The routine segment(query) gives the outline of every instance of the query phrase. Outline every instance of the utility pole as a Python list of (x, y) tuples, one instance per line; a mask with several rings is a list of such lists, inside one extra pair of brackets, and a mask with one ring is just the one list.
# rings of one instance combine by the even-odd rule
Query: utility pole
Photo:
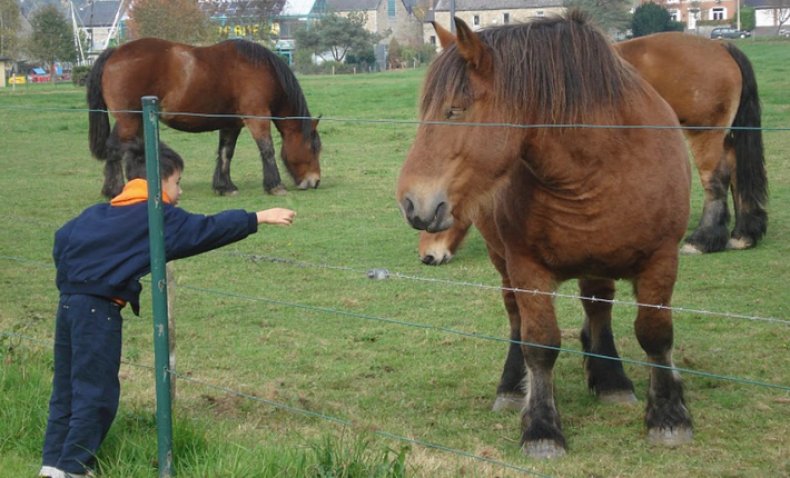
[(739, 32), (741, 29), (741, 25), (740, 4), (740, 0), (736, 0), (736, 18), (737, 16), (736, 24), (736, 28)]

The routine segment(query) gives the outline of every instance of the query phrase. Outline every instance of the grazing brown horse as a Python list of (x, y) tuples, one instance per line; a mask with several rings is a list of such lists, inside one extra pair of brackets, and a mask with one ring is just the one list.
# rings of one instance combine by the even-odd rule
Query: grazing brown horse
[[(698, 170), (704, 193), (703, 211), (698, 226), (686, 239), (683, 251), (690, 253), (718, 252), (727, 249), (743, 249), (755, 246), (766, 232), (767, 181), (764, 163), (759, 97), (754, 73), (751, 64), (744, 54), (732, 44), (676, 32), (655, 34), (615, 44), (616, 51), (635, 67), (672, 107), (682, 126), (690, 128), (684, 130)], [(437, 234), (420, 233), (419, 256), (424, 263), (434, 265), (445, 263), (452, 258), (471, 225), (468, 218), (459, 218), (451, 229)], [(732, 194), (736, 225), (729, 235), (728, 188)], [(452, 43), (452, 36), (443, 35), (443, 41)]]
[[(249, 129), (259, 149), (263, 165), (263, 186), (265, 191), (274, 194), (285, 194), (276, 163), (271, 131), (272, 121), (282, 137), (281, 158), (299, 189), (316, 188), (320, 181), (319, 155), (321, 147), (320, 138), (316, 129), (318, 121), (311, 118), (302, 89), (288, 66), (276, 55), (260, 45), (242, 40), (231, 40), (207, 47), (197, 47), (151, 38), (143, 38), (106, 51), (96, 60), (88, 78), (88, 94), (91, 151), (97, 159), (106, 160), (102, 193), (110, 198), (123, 188), (121, 161), (132, 143), (139, 140), (142, 134), (141, 97), (151, 95), (159, 97), (163, 113), (159, 119), (174, 129), (190, 132), (219, 131), (219, 144), (212, 188), (220, 195), (233, 194), (238, 191), (230, 176), (230, 164), (241, 129), (245, 126)], [(107, 109), (114, 114), (115, 124), (111, 133)]]
[[(655, 90), (615, 53), (601, 32), (587, 23), (586, 15), (574, 9), (562, 18), (544, 18), (527, 24), (511, 25), (474, 32), (456, 17), (457, 41), (434, 60), (427, 74), (421, 99), (421, 124), (398, 179), (397, 198), (408, 224), (434, 233), (451, 228), (455, 217), (473, 217), (484, 238), (492, 261), (502, 277), (504, 300), (510, 322), (511, 342), (497, 393), (498, 403), (516, 400), (522, 405), (522, 451), (534, 457), (553, 457), (565, 453), (566, 445), (554, 396), (553, 369), (562, 342), (551, 295), (562, 281), (577, 277), (582, 297), (613, 299), (616, 279), (631, 280), (639, 303), (661, 306), (639, 306), (635, 326), (637, 339), (652, 363), (645, 421), (651, 442), (672, 446), (691, 440), (692, 422), (684, 401), (682, 384), (671, 360), (673, 331), (670, 304), (678, 263), (678, 250), (689, 216), (690, 169), (684, 140), (675, 114)], [(624, 372), (612, 337), (610, 301), (582, 300), (586, 316), (581, 333), (585, 362), (588, 386), (603, 400), (634, 400), (633, 385)], [(613, 128), (588, 128), (578, 124), (609, 125)], [(616, 129), (619, 124), (635, 128)], [(640, 128), (646, 125), (669, 128)]]

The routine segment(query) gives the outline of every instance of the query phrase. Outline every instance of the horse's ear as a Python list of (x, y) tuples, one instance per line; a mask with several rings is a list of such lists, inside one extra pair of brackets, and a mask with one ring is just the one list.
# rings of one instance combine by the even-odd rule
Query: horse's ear
[(491, 56), (486, 47), (482, 42), (477, 34), (473, 32), (465, 22), (456, 16), (454, 19), (457, 33), (457, 38), (456, 42), (458, 51), (461, 56), (472, 68), (480, 73), (487, 73), (491, 67)]
[(323, 115), (319, 115), (318, 117), (312, 120), (312, 129), (315, 130), (316, 130), (319, 122), (322, 116)]
[(443, 27), (435, 21), (431, 21), (438, 38), (441, 48), (445, 49), (452, 45), (456, 42), (456, 37), (448, 30)]

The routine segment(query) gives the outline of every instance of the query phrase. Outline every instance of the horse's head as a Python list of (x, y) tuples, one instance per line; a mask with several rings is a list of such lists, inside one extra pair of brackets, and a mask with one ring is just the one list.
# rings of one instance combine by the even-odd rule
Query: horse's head
[(309, 128), (300, 128), (296, 134), (284, 134), (282, 140), (281, 157), (290, 175), (299, 189), (318, 188), (320, 181), (320, 171), (319, 158), (321, 150), (321, 142), (317, 127), (319, 119), (309, 120)]
[(514, 158), (518, 157), (522, 132), (511, 127), (494, 125), (507, 122), (507, 113), (498, 108), (494, 93), (495, 61), (493, 50), (462, 21), (456, 18), (457, 38), (444, 29), (433, 24), (445, 49), (430, 67), (424, 86), (421, 107), (421, 122), (414, 142), (402, 167), (397, 188), (397, 199), (406, 219), (414, 228), (435, 232), (449, 228), (453, 222), (453, 216), (470, 218), (495, 187), (505, 180)]

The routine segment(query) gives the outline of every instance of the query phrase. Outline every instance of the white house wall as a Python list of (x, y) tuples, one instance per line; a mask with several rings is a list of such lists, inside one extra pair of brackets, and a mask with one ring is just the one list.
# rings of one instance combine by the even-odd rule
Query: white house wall
[[(561, 6), (554, 7), (550, 7), (515, 9), (486, 10), (470, 11), (456, 11), (454, 15), (462, 20), (475, 30), (489, 27), (498, 26), (505, 24), (505, 15), (509, 14), (509, 23), (524, 23), (535, 17), (558, 15), (564, 14), (565, 8)], [(451, 22), (449, 11), (434, 11), (434, 21), (445, 28), (450, 29)], [(433, 27), (429, 22), (423, 25), (423, 37), (425, 43), (435, 43), (435, 32)], [(475, 16), (478, 16), (478, 24), (475, 23)]]

